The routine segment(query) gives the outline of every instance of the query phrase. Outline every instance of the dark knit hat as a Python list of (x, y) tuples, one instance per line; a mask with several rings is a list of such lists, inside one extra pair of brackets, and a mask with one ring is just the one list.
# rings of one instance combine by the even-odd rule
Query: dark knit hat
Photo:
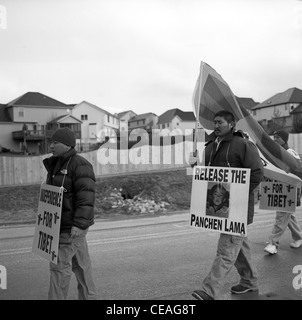
[(289, 134), (289, 133), (284, 130), (280, 129), (282, 130), (279, 130), (275, 132), (274, 131), (274, 135), (278, 135), (283, 141), (287, 143), (288, 142)]
[(52, 136), (51, 140), (52, 139), (54, 141), (60, 142), (68, 146), (75, 147), (76, 143), (76, 139), (75, 135), (73, 131), (66, 127), (64, 127), (56, 130)]

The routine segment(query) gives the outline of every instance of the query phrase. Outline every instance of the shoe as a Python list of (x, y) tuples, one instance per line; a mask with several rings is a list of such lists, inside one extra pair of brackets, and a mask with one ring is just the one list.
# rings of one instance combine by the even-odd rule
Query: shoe
[(277, 253), (277, 249), (276, 245), (270, 244), (269, 244), (264, 248), (264, 252), (265, 251), (272, 255)]
[(214, 300), (213, 298), (208, 295), (208, 294), (201, 290), (195, 290), (192, 294), (192, 296), (198, 300)]
[(294, 241), (290, 244), (290, 247), (295, 248), (299, 248), (302, 244), (302, 239)]
[(234, 294), (242, 294), (246, 293), (250, 291), (258, 291), (258, 289), (254, 288), (250, 288), (242, 286), (243, 285), (237, 284), (239, 285), (234, 286), (231, 288), (231, 292)]

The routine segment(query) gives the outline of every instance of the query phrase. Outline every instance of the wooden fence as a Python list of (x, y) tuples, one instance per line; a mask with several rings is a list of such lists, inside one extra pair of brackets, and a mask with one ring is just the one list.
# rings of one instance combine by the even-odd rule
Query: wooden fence
[[(123, 150), (101, 149), (79, 154), (85, 158), (93, 165), (95, 174), (98, 177), (102, 176), (120, 174), (141, 172), (188, 167), (188, 158), (193, 149), (193, 143), (191, 141), (163, 147), (146, 146), (128, 150)], [(0, 156), (0, 186), (7, 186), (31, 184), (41, 183), (46, 177), (46, 171), (43, 164), (43, 159), (52, 155), (51, 154), (40, 156)], [(203, 148), (203, 144), (199, 144), (199, 148)]]
[[(96, 177), (110, 175), (141, 172), (188, 167), (188, 158), (193, 149), (193, 144), (192, 140), (163, 147), (155, 146), (148, 146), (126, 150), (115, 150), (111, 149), (107, 150), (107, 155), (104, 153), (104, 149), (102, 149), (80, 154), (85, 158), (93, 165)], [(46, 172), (43, 163), (43, 159), (50, 156), (50, 154), (41, 156), (0, 156), (0, 186), (6, 186), (32, 184), (41, 183), (46, 178)], [(289, 146), (295, 150), (301, 155), (302, 153), (302, 134), (289, 134)], [(204, 145), (202, 142), (198, 144), (198, 149), (202, 152)], [(106, 157), (110, 160), (106, 163)], [(112, 155), (108, 155), (109, 151)]]

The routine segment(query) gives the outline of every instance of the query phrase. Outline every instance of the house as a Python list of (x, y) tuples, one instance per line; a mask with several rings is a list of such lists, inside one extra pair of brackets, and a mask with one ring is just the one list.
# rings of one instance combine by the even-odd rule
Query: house
[(0, 105), (0, 144), (4, 147), (16, 151), (24, 151), (25, 155), (28, 152), (32, 154), (48, 153), (48, 148), (49, 140), (54, 130), (60, 127), (68, 127), (75, 132), (77, 139), (81, 139), (81, 133), (80, 128), (81, 120), (71, 116), (68, 112), (72, 107), (38, 92), (28, 92), (6, 104)]
[(153, 113), (143, 113), (145, 114), (136, 115), (129, 119), (128, 122), (128, 128), (129, 132), (135, 129), (143, 129), (147, 131), (151, 131), (151, 130), (156, 128), (156, 126), (158, 119), (157, 115)]
[(128, 129), (128, 123), (131, 118), (137, 115), (136, 113), (131, 110), (127, 110), (129, 111), (119, 112), (121, 113), (116, 113), (115, 116), (119, 118), (120, 124), (119, 130), (122, 131), (127, 131)]
[(243, 107), (252, 114), (252, 113), (251, 109), (257, 105), (259, 104), (259, 102), (255, 102), (252, 98), (238, 97), (236, 96), (237, 101), (239, 104), (239, 105)]
[(81, 146), (84, 151), (89, 150), (91, 145), (104, 141), (107, 136), (111, 137), (116, 136), (119, 128), (119, 118), (105, 110), (93, 104), (86, 101), (83, 101), (78, 104), (74, 105), (71, 111), (73, 116), (80, 119), (82, 121), (81, 126), (81, 130), (82, 134), (81, 139)]
[(19, 128), (19, 124), (14, 124), (11, 117), (6, 108), (6, 104), (0, 104), (0, 152), (4, 149), (2, 148), (9, 149), (16, 148), (20, 149), (18, 144), (14, 145), (12, 138), (12, 134), (11, 132), (18, 129)]
[(172, 131), (176, 129), (181, 130), (184, 136), (185, 134), (187, 129), (191, 129), (190, 134), (192, 133), (192, 130), (194, 130), (196, 125), (196, 118), (193, 112), (183, 111), (177, 108), (173, 109), (171, 109), (165, 112), (158, 118), (157, 127), (161, 131), (165, 129)]
[(302, 132), (302, 90), (294, 87), (282, 92), (278, 93), (259, 104), (251, 108), (252, 115), (262, 126), (268, 133), (268, 134), (272, 134), (275, 130), (282, 128), (289, 132)]

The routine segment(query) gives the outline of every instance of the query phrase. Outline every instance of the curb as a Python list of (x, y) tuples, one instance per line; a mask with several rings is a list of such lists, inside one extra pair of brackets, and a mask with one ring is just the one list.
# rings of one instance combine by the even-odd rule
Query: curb
[[(102, 230), (136, 227), (149, 225), (164, 224), (174, 222), (184, 222), (187, 220), (183, 217), (188, 214), (189, 211), (179, 211), (177, 212), (172, 212), (168, 214), (164, 215), (156, 216), (143, 216), (141, 215), (124, 219), (119, 219), (115, 218), (111, 219), (96, 219), (94, 225), (90, 226), (89, 232), (92, 232)], [(35, 228), (35, 223), (31, 224), (27, 223), (19, 224), (12, 223), (4, 225), (5, 224), (0, 225), (0, 240), (16, 238), (24, 238), (33, 237)]]
[[(165, 214), (149, 214), (125, 215), (122, 214), (118, 215), (113, 216), (115, 217), (110, 217), (110, 216), (102, 218), (102, 217), (95, 218), (95, 222), (94, 224), (101, 222), (120, 221), (124, 221), (148, 218), (156, 218), (163, 217), (180, 214), (187, 213), (189, 212), (189, 209), (186, 210), (165, 212)], [(19, 227), (31, 225), (34, 226), (36, 222), (37, 221), (33, 219), (31, 220), (24, 220), (6, 221), (0, 222), (0, 228), (7, 227)]]

